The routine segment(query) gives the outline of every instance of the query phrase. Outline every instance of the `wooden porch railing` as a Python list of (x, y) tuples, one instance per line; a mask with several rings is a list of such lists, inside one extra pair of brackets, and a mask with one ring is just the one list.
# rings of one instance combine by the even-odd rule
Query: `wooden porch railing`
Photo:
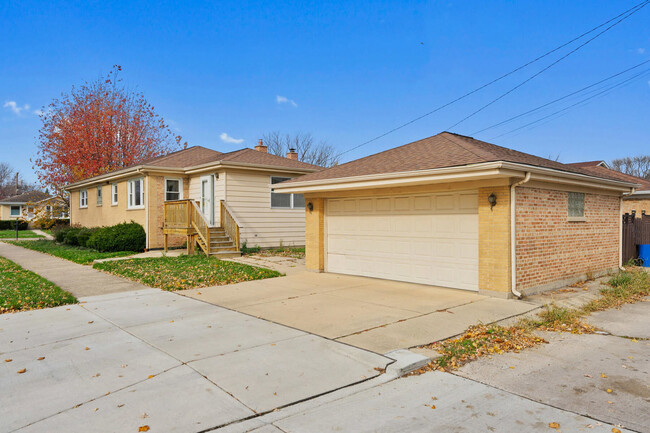
[(220, 219), (221, 225), (224, 229), (226, 233), (233, 241), (238, 251), (240, 248), (240, 229), (241, 225), (232, 212), (224, 200), (220, 200)]
[(168, 251), (168, 234), (181, 234), (187, 236), (187, 250), (188, 254), (193, 253), (194, 240), (194, 236), (198, 235), (204, 243), (199, 243), (206, 254), (209, 255), (210, 251), (210, 227), (195, 201), (187, 199), (185, 200), (166, 201), (164, 204), (164, 221), (163, 225), (164, 243), (164, 250)]

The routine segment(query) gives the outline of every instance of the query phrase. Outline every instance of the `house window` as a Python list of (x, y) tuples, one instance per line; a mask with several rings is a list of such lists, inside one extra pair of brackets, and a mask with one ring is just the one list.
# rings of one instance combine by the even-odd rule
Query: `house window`
[(10, 216), (13, 217), (19, 217), (21, 214), (21, 207), (19, 206), (11, 206), (10, 209)]
[(165, 201), (174, 200), (182, 200), (182, 179), (165, 179)]
[(97, 206), (102, 206), (103, 202), (102, 190), (102, 186), (98, 186), (97, 189), (96, 201)]
[(80, 200), (80, 205), (79, 203), (80, 208), (86, 208), (88, 205), (88, 193), (86, 189), (80, 191), (80, 196), (79, 194)]
[(113, 183), (111, 186), (111, 195), (112, 205), (117, 205), (118, 203), (118, 185), (117, 183)]
[(144, 178), (137, 178), (139, 179), (128, 180), (128, 208), (132, 209), (137, 208), (144, 208)]
[[(272, 188), (271, 193), (271, 208), (285, 208), (289, 209), (300, 208), (305, 208), (305, 200), (303, 194), (289, 194), (275, 193)], [(271, 177), (271, 184), (276, 184), (290, 179), (292, 178), (280, 177)]]
[(584, 220), (585, 214), (584, 215), (585, 197), (585, 193), (569, 192), (568, 195), (568, 215), (569, 219)]

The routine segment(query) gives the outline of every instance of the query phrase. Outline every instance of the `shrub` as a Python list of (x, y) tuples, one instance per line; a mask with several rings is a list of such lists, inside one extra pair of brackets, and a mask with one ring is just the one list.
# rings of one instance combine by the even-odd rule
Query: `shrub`
[(63, 241), (66, 244), (74, 246), (79, 246), (78, 235), (82, 229), (83, 228), (77, 227), (70, 227), (65, 233)]
[(54, 218), (50, 218), (46, 219), (41, 219), (33, 223), (36, 228), (44, 230), (52, 229), (55, 230), (59, 227), (65, 227), (70, 225), (70, 219)]
[(134, 222), (129, 223), (121, 223), (114, 226), (106, 227), (96, 230), (88, 239), (86, 243), (87, 247), (95, 249), (101, 252), (128, 251), (144, 251), (146, 244), (146, 234), (142, 226)]
[(77, 232), (76, 237), (77, 244), (80, 246), (85, 247), (87, 246), (87, 242), (91, 235), (101, 229), (98, 228), (82, 228)]
[(53, 234), (56, 242), (61, 243), (63, 243), (65, 239), (67, 232), (72, 228), (68, 226), (68, 227), (55, 228)]
[(261, 247), (258, 245), (259, 246), (249, 247), (247, 245), (247, 241), (243, 241), (245, 242), (242, 242), (240, 250), (243, 255), (246, 255), (258, 253), (261, 251)]
[[(0, 230), (15, 230), (16, 228), (16, 220), (0, 220)], [(18, 230), (27, 230), (28, 228), (28, 222), (26, 221), (18, 220)]]

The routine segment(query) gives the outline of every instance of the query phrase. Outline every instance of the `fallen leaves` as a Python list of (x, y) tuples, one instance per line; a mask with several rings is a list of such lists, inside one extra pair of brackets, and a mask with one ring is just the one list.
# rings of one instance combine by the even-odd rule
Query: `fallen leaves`
[(24, 368), (17, 371), (18, 374), (22, 374), (26, 372), (26, 368)]
[(613, 390), (608, 388), (606, 391), (608, 393), (612, 393), (613, 391)]
[(4, 362), (12, 362), (12, 359), (8, 358), (10, 359), (5, 359)]
[(621, 433), (621, 432), (617, 427), (616, 429), (615, 427), (611, 429), (612, 433)]
[(560, 424), (556, 422), (552, 422), (550, 423), (549, 424), (549, 428), (558, 429), (560, 428)]
[[(476, 325), (467, 329), (465, 333), (458, 338), (435, 343), (423, 347), (435, 350), (442, 355), (425, 366), (411, 373), (411, 375), (421, 374), (427, 371), (436, 370), (441, 370), (445, 371), (454, 370), (465, 364), (479, 357), (510, 352), (518, 352), (524, 349), (547, 342), (524, 328), (518, 327), (504, 327), (496, 325)], [(511, 369), (516, 368), (511, 365)]]
[(150, 427), (147, 425), (143, 425), (145, 426), (140, 426), (138, 430), (138, 432), (146, 432), (150, 430)]
[(39, 360), (40, 361), (45, 359), (46, 358), (42, 356), (42, 357), (37, 358), (37, 360)]

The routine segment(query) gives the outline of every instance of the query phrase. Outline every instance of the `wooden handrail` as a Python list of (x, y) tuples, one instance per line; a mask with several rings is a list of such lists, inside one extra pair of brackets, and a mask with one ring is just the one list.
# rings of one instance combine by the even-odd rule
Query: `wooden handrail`
[(238, 251), (240, 248), (240, 229), (241, 225), (231, 210), (228, 206), (225, 201), (221, 200), (220, 203), (220, 219), (221, 225), (226, 233), (234, 242)]
[[(164, 201), (164, 217), (163, 228), (166, 230), (178, 230), (185, 231), (188, 237), (188, 254), (190, 251), (191, 237), (198, 233), (204, 243), (202, 247), (207, 256), (210, 252), (210, 226), (197, 204), (192, 200), (187, 199), (185, 200)], [(167, 243), (165, 238), (165, 250), (167, 246)]]
[(191, 223), (194, 228), (202, 239), (205, 245), (204, 251), (208, 256), (210, 253), (210, 227), (206, 219), (195, 201), (191, 201), (191, 205), (189, 207), (191, 214)]

